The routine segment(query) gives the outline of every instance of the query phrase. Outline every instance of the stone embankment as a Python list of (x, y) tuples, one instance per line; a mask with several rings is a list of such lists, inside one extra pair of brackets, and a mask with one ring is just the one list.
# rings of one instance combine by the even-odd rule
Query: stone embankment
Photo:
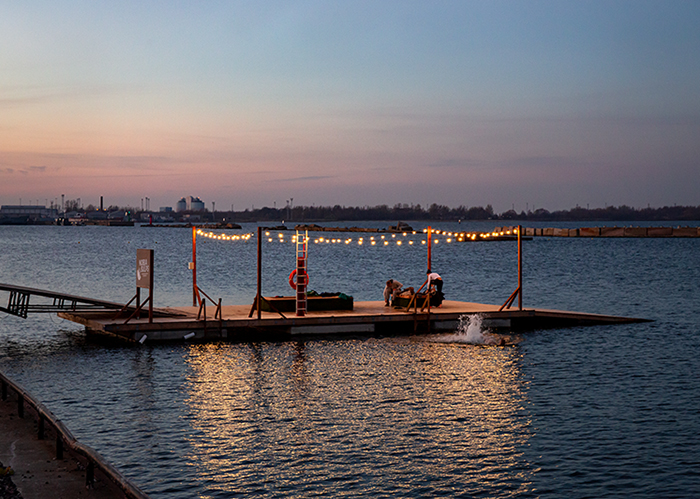
[(58, 418), (20, 386), (0, 372), (0, 457), (1, 497), (29, 499), (148, 499), (147, 495), (125, 477), (95, 451), (79, 442)]

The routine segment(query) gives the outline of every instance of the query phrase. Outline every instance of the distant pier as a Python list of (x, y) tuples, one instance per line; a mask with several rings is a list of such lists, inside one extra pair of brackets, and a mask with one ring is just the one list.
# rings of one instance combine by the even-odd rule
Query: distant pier
[[(666, 227), (662, 226), (652, 227), (646, 227), (630, 226), (626, 227), (608, 226), (602, 226), (598, 227), (566, 228), (539, 228), (523, 227), (524, 235), (530, 237), (580, 237), (593, 238), (597, 237), (606, 238), (618, 237), (635, 238), (691, 238), (700, 237), (700, 227)], [(496, 227), (493, 232), (499, 234), (512, 232), (518, 229), (515, 227)]]

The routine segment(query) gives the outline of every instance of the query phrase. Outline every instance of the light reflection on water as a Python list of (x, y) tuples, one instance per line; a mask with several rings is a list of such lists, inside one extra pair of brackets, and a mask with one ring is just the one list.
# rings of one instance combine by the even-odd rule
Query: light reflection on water
[(198, 481), (216, 497), (261, 487), (266, 494), (323, 495), (329, 497), (364, 494), (419, 497), (483, 491), (483, 480), (489, 481), (491, 493), (509, 494), (529, 489), (529, 465), (523, 460), (522, 449), (529, 437), (529, 422), (523, 414), (519, 351), (470, 347), (452, 348), (421, 341), (363, 341), (236, 345), (206, 345), (191, 347), (185, 360), (192, 370), (187, 382), (186, 402), (193, 414), (192, 462), (198, 467)]

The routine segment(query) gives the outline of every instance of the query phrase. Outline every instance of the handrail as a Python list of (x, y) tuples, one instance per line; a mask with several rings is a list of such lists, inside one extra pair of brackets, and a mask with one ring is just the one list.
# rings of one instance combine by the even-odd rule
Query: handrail
[(126, 311), (133, 301), (137, 299), (138, 295), (138, 293), (131, 298), (129, 302), (122, 307), (115, 315), (112, 319), (113, 320), (117, 319), (122, 313)]
[[(126, 324), (133, 318), (137, 316), (140, 318), (140, 313), (143, 308), (146, 304), (149, 304), (149, 309), (150, 311), (150, 306), (152, 303), (152, 296), (149, 295), (149, 297), (137, 306), (137, 307), (134, 311), (127, 319), (124, 323), (125, 324)], [(152, 317), (149, 316), (149, 323), (152, 322)]]
[(7, 401), (9, 387), (16, 393), (18, 401), (18, 415), (23, 419), (25, 405), (31, 407), (36, 413), (38, 421), (38, 439), (43, 439), (45, 435), (45, 427), (48, 422), (54, 429), (56, 433), (56, 459), (63, 459), (64, 448), (73, 453), (87, 459), (86, 486), (93, 486), (95, 468), (105, 475), (119, 490), (128, 499), (150, 499), (147, 495), (121, 474), (118, 470), (108, 463), (104, 459), (97, 451), (77, 441), (68, 428), (45, 406), (40, 402), (36, 401), (26, 390), (0, 372), (0, 380), (2, 400)]
[[(216, 321), (217, 317), (221, 321), (222, 317), (221, 298), (219, 299), (217, 307), (215, 313), (214, 318)], [(213, 299), (205, 292), (198, 286), (196, 286), (197, 291), (200, 292), (214, 304), (217, 302)], [(199, 310), (198, 319), (199, 319), (202, 309), (204, 301), (202, 298), (200, 301), (200, 306)], [(204, 304), (205, 314), (205, 322), (206, 320), (206, 307)]]
[[(0, 311), (23, 318), (27, 318), (28, 313), (49, 313), (82, 310), (80, 311), (101, 310), (116, 310), (123, 306), (118, 303), (111, 302), (51, 291), (0, 283), (0, 291), (9, 292), (8, 306), (4, 307), (0, 306)], [(30, 297), (33, 295), (53, 299), (52, 305), (46, 304), (30, 305)], [(66, 301), (70, 303), (66, 307)]]

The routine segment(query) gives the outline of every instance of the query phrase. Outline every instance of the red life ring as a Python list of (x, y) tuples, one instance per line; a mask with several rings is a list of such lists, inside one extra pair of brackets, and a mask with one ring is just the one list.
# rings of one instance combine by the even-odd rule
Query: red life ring
[[(289, 278), (289, 284), (291, 288), (295, 290), (297, 289), (296, 278), (297, 273), (297, 269), (295, 269), (290, 273)], [(304, 285), (308, 285), (309, 279), (308, 272), (305, 272), (304, 275), (306, 278), (304, 284)]]

